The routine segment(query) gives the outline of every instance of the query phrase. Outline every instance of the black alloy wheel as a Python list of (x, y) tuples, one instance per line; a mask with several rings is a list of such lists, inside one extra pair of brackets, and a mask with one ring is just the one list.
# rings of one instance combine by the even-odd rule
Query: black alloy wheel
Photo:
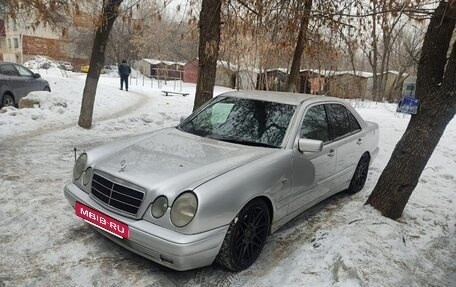
[(370, 159), (369, 155), (365, 152), (358, 163), (349, 187), (348, 192), (353, 194), (359, 192), (364, 186), (367, 178)]
[(3, 94), (2, 101), (2, 107), (13, 106), (15, 106), (14, 98), (10, 95), (9, 94), (5, 94), (4, 96)]
[(270, 222), (270, 216), (268, 206), (263, 200), (258, 199), (250, 202), (243, 208), (235, 218), (230, 225), (216, 261), (231, 271), (238, 271), (246, 269), (254, 263), (259, 256), (265, 244), (269, 232)]

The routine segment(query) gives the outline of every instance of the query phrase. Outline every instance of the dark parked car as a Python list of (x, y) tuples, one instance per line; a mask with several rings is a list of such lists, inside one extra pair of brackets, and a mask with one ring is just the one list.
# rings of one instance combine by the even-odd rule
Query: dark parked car
[(21, 98), (27, 96), (30, 91), (50, 91), (50, 86), (48, 82), (40, 77), (40, 75), (31, 71), (25, 67), (19, 64), (4, 62), (0, 62), (0, 93), (1, 99), (0, 104), (0, 108), (7, 106), (16, 106)]

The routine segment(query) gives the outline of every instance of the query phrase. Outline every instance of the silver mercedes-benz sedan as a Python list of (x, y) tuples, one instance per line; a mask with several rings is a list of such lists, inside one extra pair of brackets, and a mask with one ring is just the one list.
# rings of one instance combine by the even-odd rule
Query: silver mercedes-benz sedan
[(359, 192), (364, 186), (368, 173), (368, 167), (378, 153), (378, 125), (365, 121), (346, 101), (335, 98), (289, 93), (249, 91), (245, 92), (229, 92), (216, 97), (197, 110), (176, 127), (163, 129), (121, 140), (81, 153), (73, 169), (73, 181), (65, 186), (64, 193), (76, 214), (103, 234), (125, 248), (161, 264), (177, 270), (186, 270), (212, 264), (214, 260), (232, 271), (247, 269), (258, 258), (269, 235), (295, 216), (333, 194), (346, 190), (351, 193)]

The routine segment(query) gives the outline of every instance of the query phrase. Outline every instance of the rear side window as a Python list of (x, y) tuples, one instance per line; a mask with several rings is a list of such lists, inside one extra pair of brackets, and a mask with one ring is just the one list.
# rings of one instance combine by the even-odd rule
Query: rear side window
[(360, 130), (362, 130), (361, 129), (360, 125), (358, 121), (352, 113), (348, 110), (347, 111), (347, 112), (349, 119), (352, 133), (353, 132)]
[(307, 112), (304, 118), (300, 131), (300, 137), (303, 138), (318, 140), (325, 142), (329, 141), (330, 137), (329, 136), (329, 129), (327, 120), (326, 111), (324, 105), (318, 105), (310, 108)]
[(0, 74), (12, 76), (18, 76), (18, 74), (16, 70), (13, 66), (14, 65), (7, 64), (5, 65), (0, 65)]
[(351, 133), (351, 129), (350, 122), (348, 115), (348, 110), (343, 106), (339, 104), (327, 104), (328, 112), (328, 116), (330, 124), (331, 130), (331, 138), (336, 139), (344, 136)]

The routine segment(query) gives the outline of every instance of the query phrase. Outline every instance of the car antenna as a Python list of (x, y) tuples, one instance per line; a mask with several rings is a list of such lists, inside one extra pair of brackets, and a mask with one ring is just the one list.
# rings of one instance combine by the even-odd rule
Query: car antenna
[(76, 163), (77, 157), (76, 159), (77, 155), (77, 149), (78, 148), (74, 147), (74, 158)]

